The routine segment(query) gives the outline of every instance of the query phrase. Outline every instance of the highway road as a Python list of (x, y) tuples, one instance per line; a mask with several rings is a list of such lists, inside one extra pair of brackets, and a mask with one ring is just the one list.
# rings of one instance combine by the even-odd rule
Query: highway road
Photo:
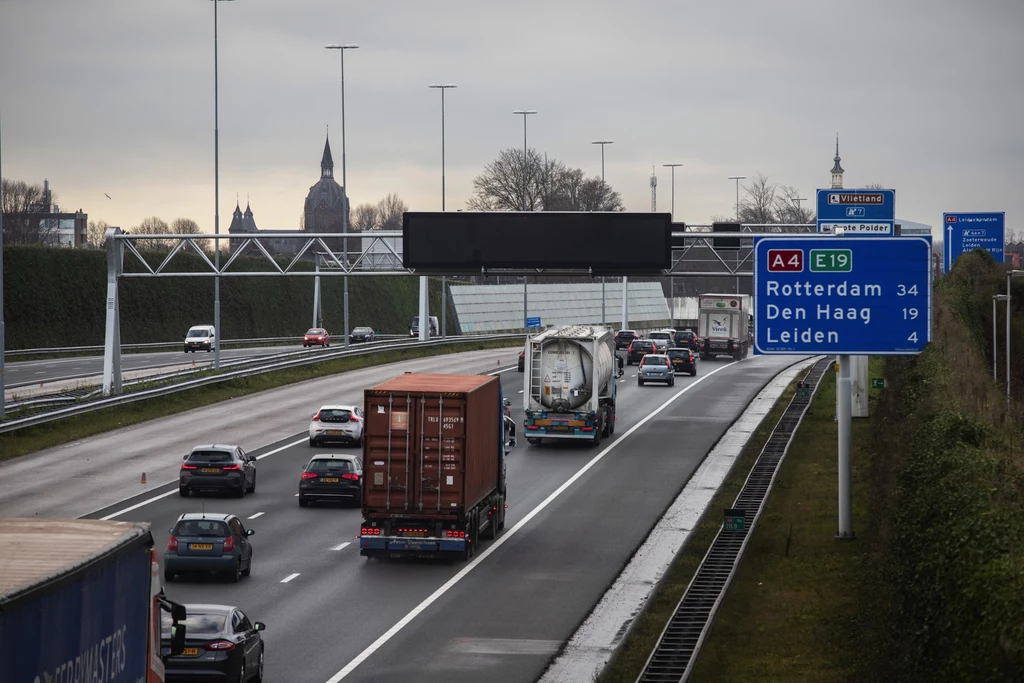
[[(678, 378), (676, 387), (636, 386), (635, 368), (628, 368), (620, 386), (617, 434), (598, 448), (569, 444), (528, 446), (522, 438), (508, 459), (509, 503), (507, 529), (496, 541), (484, 542), (470, 564), (370, 561), (358, 555), (359, 509), (340, 507), (299, 508), (296, 497), (300, 467), (318, 450), (308, 447), (305, 422), (321, 401), (359, 402), (361, 388), (403, 371), (479, 372), (500, 370), (505, 393), (513, 398), (513, 417), (522, 424), (522, 375), (514, 369), (516, 350), (471, 352), (361, 370), (253, 396), (132, 427), (0, 465), (0, 515), (90, 516), (151, 522), (158, 547), (166, 545), (169, 528), (181, 512), (200, 510), (233, 512), (255, 531), (253, 575), (236, 584), (210, 580), (180, 580), (165, 587), (170, 598), (182, 602), (219, 602), (238, 605), (266, 624), (268, 682), (398, 681), (535, 681), (556, 651), (592, 608), (714, 443), (770, 378), (797, 358), (753, 356), (739, 363), (703, 361), (698, 378)], [(259, 456), (257, 493), (243, 499), (178, 497), (174, 481), (181, 457), (195, 442), (237, 442)], [(148, 470), (150, 485), (141, 486), (137, 477)], [(146, 491), (124, 501), (124, 496), (142, 488)]]
[[(5, 362), (6, 389), (10, 389), (25, 386), (64, 380), (98, 376), (103, 375), (103, 355), (96, 355), (23, 361)], [(121, 357), (122, 371), (127, 371), (156, 368), (193, 362), (212, 364), (214, 353), (208, 352), (185, 353), (180, 350), (171, 352), (139, 353), (123, 353)], [(234, 360), (302, 350), (303, 346), (299, 345), (221, 349), (221, 360)], [(310, 352), (315, 352), (320, 349), (314, 348)]]

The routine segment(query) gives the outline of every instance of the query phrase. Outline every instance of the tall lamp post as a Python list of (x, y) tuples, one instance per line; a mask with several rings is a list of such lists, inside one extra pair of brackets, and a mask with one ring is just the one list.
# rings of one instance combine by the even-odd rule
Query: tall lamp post
[(214, 346), (214, 369), (220, 369), (220, 342), (221, 338), (220, 311), (220, 287), (219, 264), (220, 260), (219, 237), (219, 74), (218, 51), (218, 3), (233, 0), (212, 0), (214, 8), (214, 55), (215, 77), (215, 232), (215, 269), (217, 273), (215, 277), (214, 324), (215, 331)]
[[(524, 143), (523, 177), (522, 211), (527, 212), (527, 189), (528, 185), (527, 166), (528, 159), (527, 136), (527, 116), (539, 113), (535, 110), (515, 110), (513, 114), (523, 116)], [(524, 331), (528, 329), (528, 279), (525, 275), (523, 278), (524, 284), (523, 296), (524, 306), (523, 318), (524, 326)]]
[[(346, 161), (345, 97), (344, 78), (344, 52), (349, 49), (358, 49), (358, 45), (354, 44), (336, 45), (326, 45), (324, 49), (338, 50), (340, 56), (341, 74), (341, 104), (342, 126), (342, 184), (344, 191), (344, 198), (342, 223), (343, 241), (343, 257), (346, 269), (350, 264), (347, 236), (349, 231), (348, 200), (348, 193)], [(347, 273), (343, 276), (344, 286), (344, 324), (345, 348), (349, 347), (349, 296), (348, 277)]]
[[(605, 185), (605, 145), (614, 143), (615, 141), (605, 140), (592, 141), (592, 144), (601, 146), (601, 174), (602, 184)], [(601, 308), (602, 324), (606, 324), (606, 276), (601, 276), (601, 289), (602, 299)]]
[[(736, 181), (736, 190), (735, 219), (737, 223), (741, 223), (739, 211), (739, 181), (746, 178), (746, 176), (738, 176), (730, 176), (729, 179)], [(740, 285), (739, 278), (737, 275), (736, 280), (736, 293), (740, 294)], [(736, 252), (736, 256), (737, 263), (739, 258), (739, 251), (737, 248)]]
[[(674, 212), (675, 190), (674, 180), (675, 176), (675, 168), (683, 166), (683, 163), (667, 163), (662, 166), (671, 168), (671, 219), (674, 224)], [(674, 277), (671, 272), (674, 265), (670, 258), (670, 272), (669, 276), (670, 282), (670, 302), (671, 300), (670, 314), (671, 318), (670, 323), (670, 327), (674, 328), (675, 318), (674, 314), (675, 310), (674, 281)]]
[[(439, 89), (441, 93), (441, 145), (442, 177), (442, 212), (446, 211), (445, 204), (446, 195), (445, 172), (445, 90), (456, 88), (456, 84), (432, 84), (427, 87), (434, 89)], [(447, 306), (446, 297), (446, 276), (442, 276), (441, 283), (442, 287), (441, 300), (442, 307), (441, 314), (441, 334), (442, 338), (446, 338), (446, 310)]]

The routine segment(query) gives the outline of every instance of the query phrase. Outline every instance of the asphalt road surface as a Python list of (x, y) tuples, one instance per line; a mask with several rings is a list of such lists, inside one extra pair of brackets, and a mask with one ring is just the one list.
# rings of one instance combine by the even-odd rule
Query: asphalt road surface
[[(5, 362), (6, 389), (63, 380), (103, 375), (103, 355)], [(144, 353), (123, 353), (121, 357), (122, 371), (127, 371), (156, 368), (193, 362), (213, 363), (214, 352), (185, 353), (180, 350), (172, 352)], [(302, 350), (302, 345), (221, 349), (221, 360), (234, 360)], [(316, 352), (319, 348), (313, 348), (310, 352)], [(336, 349), (334, 344), (330, 350)]]
[[(357, 371), (172, 416), (0, 465), (0, 515), (91, 516), (151, 522), (158, 549), (166, 546), (169, 529), (181, 512), (201, 510), (236, 513), (255, 533), (253, 574), (236, 585), (218, 580), (179, 580), (164, 587), (173, 601), (236, 604), (267, 625), (267, 681), (287, 683), (354, 681), (534, 681), (596, 603), (708, 451), (761, 388), (795, 357), (751, 357), (741, 362), (702, 361), (697, 378), (678, 377), (676, 387), (636, 386), (635, 369), (628, 367), (620, 384), (616, 435), (597, 448), (573, 444), (529, 446), (521, 436), (508, 461), (509, 505), (506, 529), (497, 540), (482, 543), (471, 563), (394, 562), (361, 558), (356, 538), (361, 518), (358, 508), (317, 506), (299, 509), (296, 497), (300, 468), (314, 454), (353, 449), (309, 448), (306, 429), (309, 414), (326, 400), (359, 403), (362, 388), (403, 371), (480, 372), (500, 370), (505, 394), (513, 399), (513, 417), (522, 424), (522, 374), (515, 371), (516, 350), (471, 352)], [(259, 457), (256, 493), (244, 499), (177, 496), (175, 476), (182, 456), (194, 443), (238, 442)], [(150, 485), (138, 484), (139, 469), (148, 469)], [(124, 501), (124, 496), (142, 488), (146, 491)]]

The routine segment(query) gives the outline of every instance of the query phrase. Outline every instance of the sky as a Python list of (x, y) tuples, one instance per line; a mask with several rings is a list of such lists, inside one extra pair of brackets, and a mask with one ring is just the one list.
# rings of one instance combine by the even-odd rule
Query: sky
[[(855, 4), (812, 1), (573, 0), (467, 1), (238, 0), (219, 3), (219, 174), (221, 230), (226, 232), (237, 197), (250, 203), (261, 230), (297, 230), (306, 193), (316, 181), (327, 128), (341, 181), (341, 70), (337, 51), (323, 49), (331, 43), (359, 44), (345, 55), (345, 118), (348, 192), (353, 206), (397, 192), (413, 210), (441, 210), (441, 102), (431, 83), (454, 83), (445, 96), (446, 209), (464, 208), (475, 176), (504, 148), (523, 145), (523, 119), (512, 110), (535, 109), (527, 128), (529, 146), (598, 177), (602, 155), (593, 140), (607, 139), (605, 174), (630, 211), (649, 211), (652, 165), (657, 175), (657, 209), (672, 209), (670, 163), (683, 163), (675, 172), (675, 220), (695, 224), (734, 214), (735, 175), (763, 175), (812, 199), (816, 188), (828, 187), (838, 132), (846, 188), (878, 183), (896, 190), (897, 217), (939, 227), (944, 211), (1005, 211), (1008, 229), (1022, 231), (1024, 166), (1024, 4), (1019, 0), (864, 0)], [(127, 229), (149, 216), (193, 218), (206, 233), (214, 230), (214, 12), (211, 0), (0, 0), (0, 114), (3, 176), (38, 183), (48, 179), (63, 210), (83, 209), (91, 218)]]

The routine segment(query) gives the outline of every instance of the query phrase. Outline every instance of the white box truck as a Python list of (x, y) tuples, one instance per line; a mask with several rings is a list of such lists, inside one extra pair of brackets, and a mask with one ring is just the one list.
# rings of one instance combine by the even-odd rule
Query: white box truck
[(700, 294), (699, 298), (698, 311), (698, 338), (699, 356), (703, 360), (720, 355), (730, 355), (737, 361), (745, 357), (752, 343), (751, 329), (752, 321), (752, 300), (750, 295), (724, 294)]

